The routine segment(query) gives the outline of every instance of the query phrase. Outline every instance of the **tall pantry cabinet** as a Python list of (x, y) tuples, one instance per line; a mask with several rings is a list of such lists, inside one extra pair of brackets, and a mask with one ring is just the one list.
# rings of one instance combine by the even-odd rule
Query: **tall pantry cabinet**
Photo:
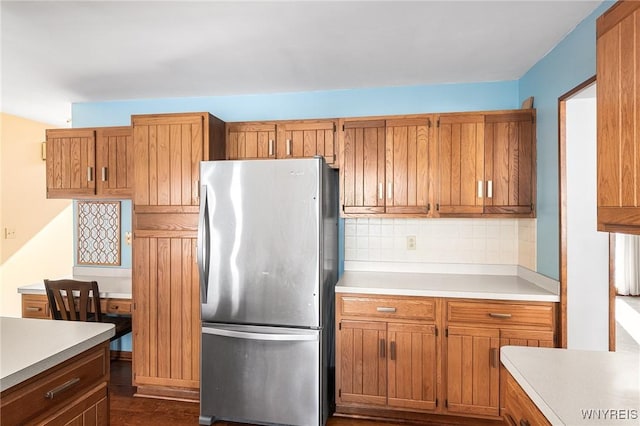
[(134, 300), (133, 323), (133, 381), (139, 395), (195, 400), (199, 398), (200, 311), (199, 306), (199, 283), (196, 259), (196, 244), (199, 202), (199, 161), (225, 159), (224, 123), (207, 113), (132, 115), (134, 153), (133, 242), (133, 294)]
[(597, 20), (596, 28), (597, 96), (597, 224), (599, 231), (631, 233), (640, 234), (640, 21), (640, 1), (619, 1)]

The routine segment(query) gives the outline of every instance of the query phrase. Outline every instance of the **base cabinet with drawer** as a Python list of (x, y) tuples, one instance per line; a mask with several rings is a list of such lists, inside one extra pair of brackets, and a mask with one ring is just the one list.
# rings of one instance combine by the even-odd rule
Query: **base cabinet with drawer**
[[(46, 295), (34, 294), (22, 294), (22, 318), (31, 318), (50, 319), (51, 317), (48, 300)], [(101, 298), (100, 303), (102, 314), (127, 315), (132, 315), (132, 301), (129, 299), (121, 299)]]
[(354, 407), (373, 406), (386, 409), (433, 411), (437, 405), (437, 334), (435, 301), (427, 298), (382, 297), (362, 295), (338, 295), (337, 300), (336, 381), (337, 385), (336, 402), (338, 406), (350, 406)]
[(106, 341), (76, 356), (2, 392), (1, 396), (0, 425), (46, 425), (105, 426), (109, 425), (109, 408), (108, 385), (110, 373), (109, 354), (109, 342)]
[(339, 293), (336, 298), (336, 412), (340, 415), (352, 415), (380, 418), (437, 421), (438, 416), (461, 417), (491, 420), (500, 420), (504, 413), (507, 374), (500, 362), (500, 347), (506, 345), (554, 347), (556, 304), (552, 302), (530, 302), (365, 294)]

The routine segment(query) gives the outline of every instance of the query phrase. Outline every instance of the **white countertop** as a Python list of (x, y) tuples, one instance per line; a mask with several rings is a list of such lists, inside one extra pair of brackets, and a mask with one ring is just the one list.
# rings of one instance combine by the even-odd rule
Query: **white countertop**
[(88, 322), (64, 321), (0, 317), (0, 392), (5, 390), (28, 379), (109, 339), (115, 335), (115, 328), (113, 324)]
[[(541, 348), (506, 346), (501, 348), (501, 361), (515, 379), (549, 421), (554, 425), (640, 425), (640, 357), (636, 353), (572, 350), (553, 348)], [(612, 417), (605, 410), (616, 410), (617, 420)]]
[[(131, 276), (117, 276), (95, 275), (82, 275), (75, 273), (67, 277), (53, 278), (51, 279), (72, 279), (84, 281), (97, 281), (100, 295), (100, 298), (123, 299), (132, 299), (132, 281)], [(18, 293), (25, 294), (45, 294), (44, 281), (18, 287)]]
[(345, 271), (336, 287), (336, 293), (357, 293), (436, 297), (534, 301), (559, 302), (559, 295), (517, 275), (452, 274), (436, 273), (380, 272), (350, 271)]

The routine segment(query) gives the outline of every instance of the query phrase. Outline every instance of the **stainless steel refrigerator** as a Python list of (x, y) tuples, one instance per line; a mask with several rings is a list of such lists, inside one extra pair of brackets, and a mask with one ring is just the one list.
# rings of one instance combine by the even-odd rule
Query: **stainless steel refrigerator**
[(200, 270), (202, 330), (201, 342), (200, 425), (208, 425), (218, 420), (226, 420), (257, 424), (324, 425), (333, 403), (334, 292), (338, 267), (337, 238), (338, 204), (336, 171), (329, 168), (321, 157), (305, 159), (217, 161), (201, 162), (201, 192), (198, 243), (198, 262)]

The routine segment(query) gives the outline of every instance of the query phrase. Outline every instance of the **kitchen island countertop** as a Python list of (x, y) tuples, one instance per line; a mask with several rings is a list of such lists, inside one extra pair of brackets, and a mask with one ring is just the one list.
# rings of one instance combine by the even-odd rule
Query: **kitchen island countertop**
[(504, 346), (501, 350), (501, 362), (551, 424), (556, 425), (615, 425), (638, 424), (640, 420), (640, 358), (638, 353), (576, 350), (528, 347)]
[(49, 369), (99, 344), (108, 340), (115, 335), (114, 325), (105, 323), (66, 321), (57, 321), (42, 319), (35, 319), (0, 317), (0, 391), (4, 391)]

